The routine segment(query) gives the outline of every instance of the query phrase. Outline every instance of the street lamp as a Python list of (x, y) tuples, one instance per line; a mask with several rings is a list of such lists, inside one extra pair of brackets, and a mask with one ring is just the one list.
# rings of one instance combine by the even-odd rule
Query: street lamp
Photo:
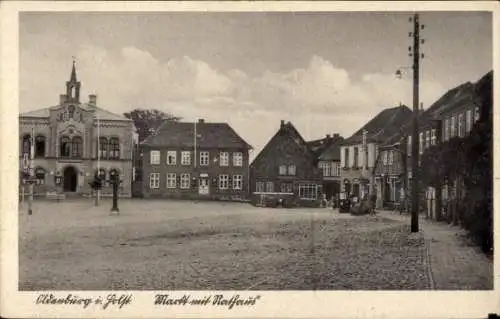
[(119, 212), (118, 203), (118, 188), (121, 183), (120, 177), (114, 169), (110, 173), (110, 179), (109, 181), (113, 188), (113, 196), (111, 212)]

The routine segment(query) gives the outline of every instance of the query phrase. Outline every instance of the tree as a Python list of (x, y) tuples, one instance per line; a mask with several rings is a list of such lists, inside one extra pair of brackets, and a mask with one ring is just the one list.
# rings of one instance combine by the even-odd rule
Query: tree
[(177, 117), (170, 113), (165, 113), (156, 109), (135, 109), (130, 112), (124, 113), (124, 116), (129, 119), (133, 120), (135, 126), (139, 137), (139, 142), (143, 141), (150, 135), (152, 131), (156, 130), (164, 121), (177, 122), (182, 119), (181, 117)]

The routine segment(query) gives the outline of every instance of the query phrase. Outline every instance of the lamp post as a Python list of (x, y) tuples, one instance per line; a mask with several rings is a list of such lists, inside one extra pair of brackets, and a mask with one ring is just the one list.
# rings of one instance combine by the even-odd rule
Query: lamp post
[(110, 183), (112, 184), (113, 190), (113, 195), (111, 212), (115, 212), (119, 213), (118, 202), (118, 188), (121, 183), (120, 178), (120, 177), (115, 171), (111, 171), (110, 174)]

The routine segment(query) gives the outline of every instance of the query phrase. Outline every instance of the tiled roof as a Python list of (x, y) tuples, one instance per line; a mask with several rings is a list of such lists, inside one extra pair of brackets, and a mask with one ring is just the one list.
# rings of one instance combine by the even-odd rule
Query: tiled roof
[[(222, 123), (196, 122), (197, 144), (199, 147), (214, 148), (251, 148), (251, 146), (244, 140), (226, 123)], [(141, 144), (146, 146), (169, 147), (194, 147), (194, 133), (195, 123), (181, 122), (164, 122), (160, 127), (157, 132), (152, 134), (144, 140)]]
[(363, 131), (367, 130), (367, 141), (384, 141), (388, 138), (399, 132), (400, 128), (406, 124), (411, 120), (413, 112), (405, 105), (401, 105), (399, 106), (385, 109), (378, 114), (350, 137), (345, 140), (342, 144), (345, 145), (361, 143), (363, 139)]
[(339, 161), (341, 157), (340, 147), (344, 141), (344, 138), (340, 136), (337, 136), (332, 138), (332, 140), (327, 148), (323, 151), (319, 157), (319, 160), (330, 161)]
[[(101, 120), (109, 120), (128, 121), (132, 121), (121, 115), (113, 113), (101, 108), (88, 105), (87, 103), (83, 103), (78, 106), (84, 109), (88, 110), (92, 108), (96, 109), (95, 115)], [(54, 106), (35, 110), (22, 113), (20, 113), (19, 117), (28, 117), (49, 118), (51, 109), (60, 108), (59, 104), (58, 106)]]

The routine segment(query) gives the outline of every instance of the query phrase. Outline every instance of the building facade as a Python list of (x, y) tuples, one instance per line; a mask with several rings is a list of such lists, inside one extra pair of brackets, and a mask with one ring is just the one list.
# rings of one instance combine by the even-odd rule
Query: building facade
[[(66, 82), (66, 94), (60, 94), (59, 105), (19, 114), (19, 130), (20, 170), (25, 172), (29, 170), (30, 162), (31, 145), (34, 144), (33, 173), (37, 181), (34, 187), (35, 196), (45, 196), (55, 192), (59, 193), (83, 195), (92, 193), (89, 184), (94, 179), (94, 175), (99, 171), (102, 176), (109, 180), (110, 174), (117, 173), (122, 181), (119, 190), (119, 196), (127, 197), (131, 195), (132, 150), (135, 142), (135, 128), (132, 121), (122, 116), (107, 111), (97, 106), (97, 96), (93, 94), (89, 95), (89, 100), (85, 103), (81, 102), (80, 97), (81, 84), (77, 79), (76, 70), (73, 62), (70, 80)], [(102, 196), (112, 196), (112, 187), (107, 181), (101, 192)], [(61, 176), (61, 184), (56, 184), (56, 176)], [(21, 191), (24, 192), (23, 178), (20, 178)]]
[(209, 123), (199, 119), (198, 123), (188, 123), (166, 122), (160, 126), (157, 132), (148, 137), (140, 145), (140, 155), (142, 159), (141, 177), (142, 183), (141, 196), (146, 197), (177, 198), (182, 199), (231, 200), (240, 201), (248, 199), (249, 181), (249, 153), (251, 146), (244, 140), (226, 123)]
[(372, 181), (375, 164), (379, 151), (379, 146), (385, 142), (390, 137), (397, 133), (403, 125), (411, 119), (412, 112), (407, 106), (401, 105), (396, 107), (386, 109), (381, 112), (350, 137), (343, 142), (340, 149), (341, 163), (341, 191), (346, 193), (359, 199), (364, 199), (372, 192), (377, 193), (376, 184)]
[(250, 166), (251, 178), (251, 182), (252, 200), (255, 205), (272, 205), (272, 203), (266, 203), (267, 200), (274, 201), (280, 200), (284, 201), (284, 205), (291, 207), (296, 206), (317, 206), (320, 195), (322, 192), (322, 176), (317, 164), (317, 159), (315, 155), (308, 146), (306, 142), (294, 126), (289, 122), (281, 121), (280, 128), (254, 160)]
[(328, 135), (325, 142), (328, 145), (317, 155), (318, 163), (318, 167), (322, 173), (323, 189), (323, 193), (329, 201), (339, 195), (341, 187), (341, 166), (340, 145), (344, 142), (344, 138), (337, 134), (333, 134), (332, 138)]

